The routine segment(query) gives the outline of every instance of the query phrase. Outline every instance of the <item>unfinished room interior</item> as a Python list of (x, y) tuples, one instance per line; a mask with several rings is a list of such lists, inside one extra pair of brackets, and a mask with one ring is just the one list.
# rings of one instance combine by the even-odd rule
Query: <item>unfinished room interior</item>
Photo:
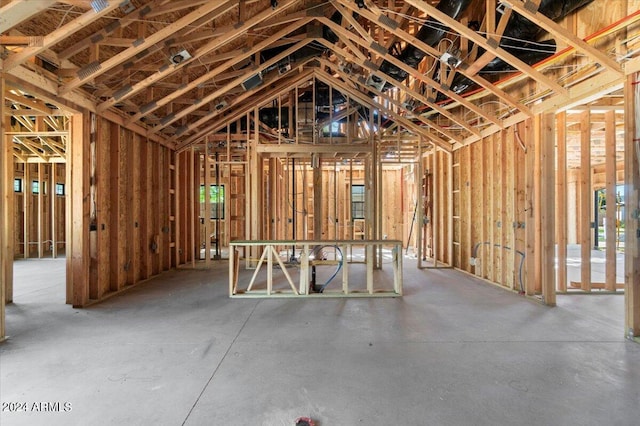
[(640, 0), (0, 0), (0, 392), (2, 425), (574, 425), (638, 425), (640, 419)]

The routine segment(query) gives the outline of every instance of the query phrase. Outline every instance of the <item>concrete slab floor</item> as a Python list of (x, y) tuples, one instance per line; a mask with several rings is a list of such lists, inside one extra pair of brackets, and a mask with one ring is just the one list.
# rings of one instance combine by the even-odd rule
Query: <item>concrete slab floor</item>
[[(550, 308), (453, 270), (417, 270), (407, 258), (405, 265), (405, 298), (392, 299), (270, 299), (227, 299), (227, 263), (215, 263), (211, 270), (179, 270), (170, 272), (96, 306), (76, 310), (64, 304), (64, 259), (15, 262), (15, 304), (7, 306), (8, 341), (0, 345), (0, 425), (292, 425), (298, 416), (311, 416), (320, 426), (347, 425), (637, 425), (640, 420), (640, 345), (623, 339), (623, 295), (559, 295), (557, 308)], [(28, 411), (8, 411), (26, 406)]]

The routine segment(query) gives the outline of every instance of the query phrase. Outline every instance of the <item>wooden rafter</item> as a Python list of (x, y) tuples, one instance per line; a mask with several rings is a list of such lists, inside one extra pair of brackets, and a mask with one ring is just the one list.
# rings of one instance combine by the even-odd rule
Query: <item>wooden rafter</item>
[[(462, 143), (462, 140), (457, 136), (450, 132), (431, 120), (428, 119), (409, 111), (398, 102), (392, 99), (387, 95), (371, 87), (366, 87), (366, 89), (377, 96), (386, 100), (400, 110), (402, 110), (404, 114), (407, 118), (414, 117), (422, 123), (440, 133), (444, 136), (452, 140), (452, 141)], [(333, 73), (340, 76), (343, 81), (352, 83), (357, 86), (360, 86), (361, 93), (365, 88), (361, 81), (359, 81), (352, 76), (346, 74), (338, 69), (338, 67), (322, 58), (321, 63), (332, 70)]]
[(567, 90), (559, 84), (505, 50), (488, 42), (487, 39), (429, 4), (423, 1), (417, 0), (405, 0), (410, 4), (428, 14), (435, 19), (448, 26), (464, 37), (480, 45), (488, 51), (490, 51), (498, 57), (502, 59), (541, 84), (554, 91), (562, 96), (568, 96)]
[[(473, 111), (481, 117), (495, 124), (500, 125), (499, 120), (483, 111), (479, 107), (447, 88), (443, 88), (439, 83), (399, 60), (388, 53), (384, 54), (378, 52), (382, 57), (392, 64), (406, 72), (413, 77), (428, 84), (445, 95), (455, 100), (467, 108)], [(352, 40), (360, 44), (365, 48), (370, 48), (365, 41), (351, 33), (343, 29), (339, 26), (327, 19), (323, 19), (323, 23), (331, 27), (336, 33), (340, 34), (344, 37), (351, 37)], [(354, 62), (371, 72), (378, 70), (375, 64), (355, 58)], [(344, 50), (324, 39), (318, 40), (336, 52), (340, 52), (344, 57), (349, 54)], [(391, 79), (385, 73), (384, 81)]]
[(355, 89), (348, 86), (344, 83), (334, 78), (325, 71), (321, 69), (317, 69), (315, 73), (318, 79), (322, 81), (326, 84), (334, 87), (340, 91), (347, 94), (362, 104), (372, 108), (377, 109), (386, 114), (394, 120), (404, 126), (405, 128), (423, 136), (445, 150), (451, 152), (451, 144), (445, 141), (436, 135), (430, 132), (426, 129), (393, 111), (374, 101), (365, 94)]
[(233, 0), (228, 0), (221, 4), (215, 2), (209, 3), (186, 15), (175, 22), (168, 25), (146, 38), (141, 39), (129, 48), (100, 63), (87, 65), (88, 72), (79, 72), (77, 76), (62, 86), (59, 93), (64, 94), (93, 79), (135, 56), (137, 54), (155, 45), (203, 16), (212, 13), (220, 15), (226, 12), (236, 5)]
[[(228, 123), (237, 119), (253, 109), (256, 104), (261, 104), (275, 98), (280, 94), (289, 90), (296, 85), (303, 81), (308, 79), (313, 76), (313, 70), (308, 70), (288, 78), (279, 79), (276, 86), (267, 90), (262, 94), (257, 94), (265, 89), (264, 85), (256, 89), (254, 93), (242, 100), (238, 100), (230, 105), (228, 110), (236, 104), (240, 104), (247, 98), (251, 97), (251, 102), (245, 103), (234, 111), (226, 114), (215, 121), (211, 123), (211, 117), (203, 117), (204, 123), (209, 123), (204, 127), (195, 126), (192, 128), (197, 129), (196, 133), (181, 141), (177, 145), (177, 149), (180, 150), (196, 143), (208, 134), (218, 131)], [(296, 68), (288, 73), (294, 74), (298, 72)]]
[(48, 8), (57, 2), (54, 0), (43, 0), (28, 2), (24, 1), (14, 0), (0, 8), (0, 33), (4, 33), (16, 26)]
[(118, 7), (121, 2), (118, 0), (106, 0), (108, 5), (98, 13), (91, 9), (72, 21), (49, 34), (43, 37), (43, 42), (41, 46), (28, 47), (16, 53), (10, 55), (3, 63), (3, 68), (6, 72), (16, 67), (26, 61), (30, 58), (48, 49), (86, 26), (102, 17), (107, 15)]
[(519, 14), (528, 19), (532, 22), (564, 41), (568, 44), (589, 57), (596, 62), (621, 76), (624, 74), (620, 65), (605, 53), (589, 45), (583, 40), (566, 30), (538, 11), (532, 12), (526, 8), (522, 2), (518, 0), (499, 0), (513, 9)]
[[(297, 22), (278, 32), (252, 48), (240, 53), (208, 72), (188, 83), (179, 89), (160, 99), (151, 102), (144, 107), (144, 111), (140, 111), (132, 117), (131, 121), (136, 121), (188, 92), (193, 89), (207, 82), (212, 80), (226, 70), (254, 54), (260, 50), (266, 48), (272, 42), (286, 36), (291, 32), (308, 22), (308, 18)], [(147, 87), (151, 83), (144, 80), (132, 87), (132, 92), (137, 92)], [(105, 110), (113, 101), (108, 101), (98, 106), (98, 110)]]
[(231, 89), (239, 85), (252, 75), (256, 74), (277, 63), (277, 62), (293, 53), (310, 43), (314, 39), (307, 39), (297, 43), (293, 46), (277, 55), (259, 66), (248, 71), (246, 75), (241, 76), (233, 80), (222, 87), (206, 95), (199, 104), (185, 108), (178, 112), (173, 114), (169, 119), (165, 118), (161, 124), (154, 127), (150, 132), (153, 133), (157, 132), (193, 111), (200, 108), (208, 102), (212, 101), (222, 96)]
[[(513, 108), (521, 111), (533, 117), (533, 114), (529, 108), (518, 101), (501, 89), (495, 86), (480, 76), (466, 72), (463, 67), (455, 69), (459, 72), (479, 85), (489, 91), (509, 105)], [(405, 41), (414, 45), (414, 46), (438, 60), (441, 54), (440, 52), (413, 36), (399, 28), (392, 26), (385, 20), (377, 19), (376, 24), (384, 28)], [(376, 15), (371, 12), (365, 10), (360, 13), (369, 19), (376, 19)], [(349, 3), (347, 7), (354, 11), (357, 9)], [(443, 63), (442, 66), (450, 67)], [(449, 90), (447, 94), (452, 93)]]
[(101, 29), (89, 36), (84, 38), (65, 49), (58, 55), (60, 59), (66, 59), (89, 47), (96, 42), (101, 42), (118, 29), (122, 29), (136, 22), (143, 18), (146, 12), (171, 1), (172, 0), (155, 0), (146, 4), (144, 8), (137, 9), (106, 27)]

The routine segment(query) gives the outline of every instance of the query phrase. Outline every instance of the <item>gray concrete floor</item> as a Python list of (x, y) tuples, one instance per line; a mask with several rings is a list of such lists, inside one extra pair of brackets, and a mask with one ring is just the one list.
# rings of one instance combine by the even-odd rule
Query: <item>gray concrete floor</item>
[[(623, 295), (560, 295), (557, 308), (550, 308), (453, 270), (416, 270), (408, 259), (405, 263), (405, 298), (389, 299), (240, 300), (227, 298), (227, 263), (218, 263), (210, 270), (175, 270), (98, 305), (80, 310), (64, 305), (64, 260), (16, 261), (15, 304), (7, 307), (8, 340), (0, 345), (0, 398), (3, 404), (0, 421), (4, 425), (291, 425), (297, 416), (312, 416), (320, 426), (349, 425), (637, 425), (640, 421), (640, 345), (623, 339)], [(31, 411), (38, 402), (61, 402), (60, 412)], [(28, 403), (29, 412), (7, 412), (7, 403)], [(72, 409), (64, 413), (64, 402)]]

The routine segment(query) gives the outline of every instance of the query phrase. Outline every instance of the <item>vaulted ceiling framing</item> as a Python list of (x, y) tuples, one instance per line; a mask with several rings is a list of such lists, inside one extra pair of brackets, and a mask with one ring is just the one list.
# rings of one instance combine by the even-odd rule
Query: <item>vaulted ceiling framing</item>
[[(638, 50), (637, 27), (640, 16), (638, 12), (584, 40), (571, 32), (572, 21), (553, 16), (555, 21), (546, 16), (552, 2), (544, 0), (366, 0), (361, 8), (356, 1), (284, 0), (275, 3), (269, 0), (183, 1), (153, 0), (47, 1), (29, 2), (13, 0), (0, 2), (0, 41), (1, 69), (11, 80), (28, 82), (20, 92), (12, 83), (4, 101), (11, 104), (11, 116), (27, 131), (35, 116), (64, 116), (64, 102), (101, 113), (108, 113), (168, 146), (179, 150), (202, 142), (232, 123), (254, 113), (256, 107), (278, 100), (278, 105), (295, 105), (290, 88), (305, 81), (321, 81), (367, 111), (376, 111), (387, 124), (384, 133), (403, 132), (410, 144), (418, 138), (448, 152), (548, 108), (574, 105), (588, 93), (592, 97), (617, 90), (625, 74), (625, 66), (637, 63)], [(510, 18), (517, 15), (526, 18), (544, 34), (533, 40), (516, 40), (532, 47), (541, 40), (556, 39), (557, 53), (533, 64), (508, 46)], [(27, 140), (15, 137), (23, 150), (43, 159), (44, 151), (34, 148), (36, 142), (48, 152), (64, 154), (64, 146), (54, 140), (49, 128)], [(57, 106), (37, 99), (38, 93), (28, 93), (28, 87), (39, 86), (61, 102)], [(568, 9), (586, 7), (594, 0), (562, 0)], [(498, 75), (487, 71), (486, 65), (500, 60), (502, 65)], [(403, 54), (410, 45), (420, 53), (410, 62)], [(353, 106), (346, 103), (334, 112), (344, 118)], [(423, 35), (430, 30), (439, 32), (435, 43)], [(585, 89), (583, 85), (601, 86), (603, 90)]]

